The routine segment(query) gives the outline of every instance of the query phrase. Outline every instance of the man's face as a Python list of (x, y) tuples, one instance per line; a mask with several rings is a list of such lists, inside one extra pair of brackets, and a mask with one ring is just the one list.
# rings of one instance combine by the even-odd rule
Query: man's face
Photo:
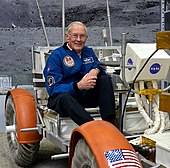
[(69, 47), (74, 50), (78, 53), (81, 52), (81, 51), (84, 46), (86, 42), (87, 38), (86, 32), (84, 26), (80, 25), (73, 25), (73, 26), (69, 32), (70, 33), (66, 33), (66, 36), (65, 34)]

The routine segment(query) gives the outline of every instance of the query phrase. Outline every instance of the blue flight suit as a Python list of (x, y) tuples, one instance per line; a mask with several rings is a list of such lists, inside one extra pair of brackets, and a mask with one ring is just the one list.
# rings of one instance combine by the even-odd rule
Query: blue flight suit
[[(48, 103), (48, 107), (58, 112), (62, 116), (69, 116), (79, 125), (89, 121), (94, 120), (84, 108), (87, 107), (95, 107), (99, 106), (102, 119), (106, 120), (114, 124), (114, 107), (115, 109), (114, 93), (112, 85), (110, 79), (107, 74), (103, 70), (99, 73), (95, 88), (88, 90), (79, 90), (77, 86), (77, 82), (79, 82), (83, 77), (86, 74), (93, 68), (100, 68), (98, 65), (99, 61), (94, 52), (90, 47), (84, 46), (82, 50), (81, 55), (78, 55), (75, 50), (70, 50), (67, 46), (67, 42), (64, 45), (54, 50), (47, 60), (46, 65), (44, 69), (44, 75), (46, 83), (46, 88), (49, 95)], [(104, 96), (106, 98), (101, 98)]]

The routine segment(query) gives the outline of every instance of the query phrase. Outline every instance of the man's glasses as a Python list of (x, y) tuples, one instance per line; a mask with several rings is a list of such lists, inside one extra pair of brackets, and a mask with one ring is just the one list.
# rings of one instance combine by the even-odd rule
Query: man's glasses
[(84, 40), (88, 37), (86, 35), (82, 35), (72, 34), (69, 33), (69, 34), (72, 38), (77, 39), (79, 38), (80, 40)]

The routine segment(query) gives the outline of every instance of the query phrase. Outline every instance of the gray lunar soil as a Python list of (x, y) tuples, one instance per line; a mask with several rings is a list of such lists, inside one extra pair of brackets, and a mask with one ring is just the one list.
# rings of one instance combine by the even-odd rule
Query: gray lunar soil
[[(0, 55), (1, 59), (0, 64), (0, 75), (9, 75), (13, 77), (14, 84), (24, 84), (31, 83), (31, 71), (32, 67), (31, 50), (31, 46), (45, 46), (46, 43), (35, 0), (0, 0)], [(131, 42), (155, 42), (155, 34), (160, 28), (160, 0), (139, 0), (135, 1), (131, 0), (110, 0), (109, 3), (110, 15), (113, 41), (113, 45), (121, 45), (121, 33), (127, 33), (127, 40)], [(77, 20), (81, 21), (86, 24), (89, 30), (89, 37), (86, 45), (98, 46), (96, 45), (103, 46), (104, 44), (102, 37), (102, 29), (106, 27), (109, 38), (108, 23), (108, 19), (106, 1), (102, 0), (65, 0), (65, 23), (66, 27), (70, 22)], [(62, 1), (50, 0), (39, 0), (39, 4), (44, 20), (49, 40), (51, 46), (57, 46), (62, 44), (62, 18), (61, 9)]]

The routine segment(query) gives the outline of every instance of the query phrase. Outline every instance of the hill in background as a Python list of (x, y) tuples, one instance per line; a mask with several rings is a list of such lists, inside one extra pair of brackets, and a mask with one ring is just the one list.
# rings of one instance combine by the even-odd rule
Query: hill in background
[[(110, 11), (110, 15), (112, 26), (116, 27), (133, 26), (137, 24), (148, 24), (159, 23), (160, 19), (160, 0), (136, 0), (138, 1), (130, 0), (120, 0), (118, 1), (114, 0), (110, 0), (109, 3)], [(7, 27), (11, 27), (11, 23), (13, 23), (17, 26), (22, 27), (41, 27), (41, 24), (35, 0), (0, 0), (0, 27), (6, 28)], [(70, 22), (77, 20), (80, 20), (89, 26), (100, 26), (104, 27), (108, 26), (107, 19), (107, 8), (105, 0), (100, 1), (98, 0), (65, 0), (65, 10), (66, 26)], [(62, 27), (62, 16), (61, 12), (62, 8), (62, 0), (39, 0), (39, 5), (41, 9), (45, 24), (48, 27)]]
[[(35, 0), (0, 0), (0, 55), (1, 59), (0, 64), (0, 75), (8, 75), (12, 76), (15, 84), (31, 83), (31, 71), (32, 67), (31, 46), (46, 46), (46, 42), (44, 36)], [(109, 0), (110, 14), (113, 41), (113, 45), (121, 45), (121, 33), (127, 33), (127, 40), (131, 42), (155, 42), (155, 34), (160, 28), (160, 0), (136, 0), (138, 1), (130, 0)], [(79, 20), (83, 22), (88, 26), (89, 32), (89, 37), (86, 45), (97, 46), (103, 46), (104, 44), (102, 37), (102, 29), (105, 28), (108, 30), (108, 18), (107, 14), (106, 1), (102, 0), (65, 0), (65, 21), (66, 27), (71, 21)], [(62, 1), (52, 0), (39, 0), (39, 4), (41, 9), (49, 40), (51, 46), (58, 46), (62, 45), (62, 16), (61, 12), (62, 8)], [(13, 23), (16, 26), (12, 26)]]

